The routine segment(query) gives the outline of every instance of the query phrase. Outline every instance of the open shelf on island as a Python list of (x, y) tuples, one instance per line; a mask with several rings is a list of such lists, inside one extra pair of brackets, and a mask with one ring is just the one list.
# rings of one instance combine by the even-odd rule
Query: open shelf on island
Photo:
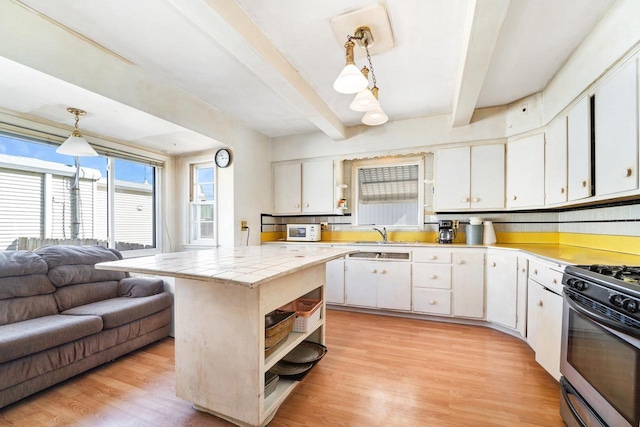
[(321, 318), (313, 328), (307, 333), (297, 332), (291, 332), (287, 337), (282, 345), (272, 354), (265, 358), (263, 371), (265, 372), (272, 367), (283, 357), (296, 347), (299, 344), (315, 332), (324, 324), (324, 319)]

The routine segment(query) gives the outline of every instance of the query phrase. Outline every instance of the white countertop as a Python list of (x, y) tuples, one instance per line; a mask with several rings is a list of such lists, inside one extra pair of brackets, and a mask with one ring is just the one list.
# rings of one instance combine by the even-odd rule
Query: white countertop
[(253, 288), (281, 276), (338, 258), (355, 251), (344, 248), (316, 247), (303, 246), (292, 247), (264, 246), (226, 247), (206, 250), (165, 253), (147, 257), (133, 258), (96, 264), (96, 269), (121, 271), (202, 280), (206, 280), (249, 287)]

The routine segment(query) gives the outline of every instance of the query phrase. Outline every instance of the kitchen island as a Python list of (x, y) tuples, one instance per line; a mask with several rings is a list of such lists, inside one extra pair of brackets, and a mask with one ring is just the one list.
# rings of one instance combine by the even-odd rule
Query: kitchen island
[(175, 277), (175, 334), (176, 396), (193, 403), (195, 409), (210, 413), (238, 425), (249, 426), (265, 426), (273, 417), (279, 407), (299, 382), (280, 379), (274, 392), (264, 398), (265, 373), (303, 340), (325, 344), (325, 303), (322, 304), (320, 320), (306, 332), (292, 332), (276, 351), (265, 358), (265, 315), (274, 310), (300, 297), (310, 297), (325, 300), (325, 263), (354, 251), (346, 248), (334, 248), (251, 246), (164, 254), (97, 264), (95, 268)]

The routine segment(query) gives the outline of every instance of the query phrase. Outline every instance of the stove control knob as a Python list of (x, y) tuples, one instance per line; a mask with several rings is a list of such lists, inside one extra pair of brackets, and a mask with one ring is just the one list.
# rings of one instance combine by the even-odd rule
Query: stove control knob
[(572, 288), (581, 291), (587, 289), (588, 285), (587, 283), (577, 279), (571, 279), (567, 280), (567, 284)]
[(610, 303), (618, 307), (622, 307), (624, 301), (624, 297), (622, 295), (616, 294), (611, 294), (609, 298)]
[(636, 313), (638, 310), (638, 303), (636, 300), (630, 299), (626, 299), (623, 303), (623, 308), (627, 311), (631, 313)]

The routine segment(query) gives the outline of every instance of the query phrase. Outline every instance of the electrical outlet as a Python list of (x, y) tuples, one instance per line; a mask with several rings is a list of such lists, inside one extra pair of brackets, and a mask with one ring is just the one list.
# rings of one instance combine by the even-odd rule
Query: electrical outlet
[(320, 222), (321, 228), (321, 230), (327, 230), (328, 228), (328, 222)]
[(247, 230), (246, 229), (248, 228), (248, 224), (246, 220), (242, 220), (240, 221), (241, 231)]

